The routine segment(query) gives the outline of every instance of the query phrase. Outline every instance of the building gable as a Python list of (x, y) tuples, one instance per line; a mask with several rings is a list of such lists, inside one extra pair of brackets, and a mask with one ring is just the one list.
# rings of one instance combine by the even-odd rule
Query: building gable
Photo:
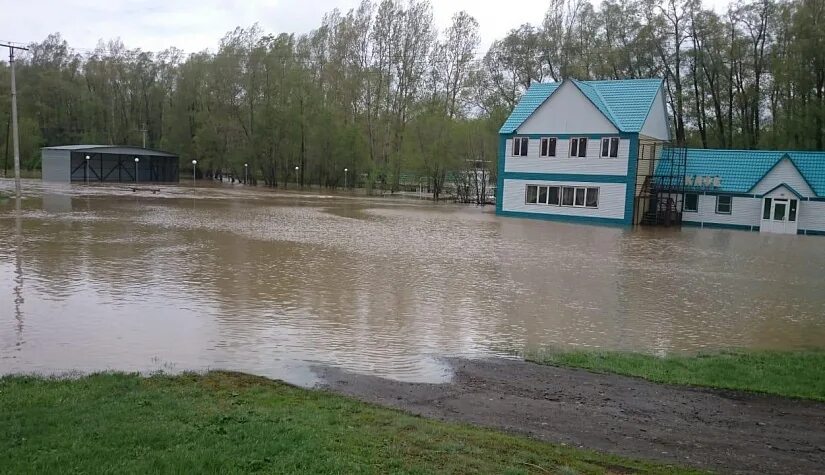
[(615, 134), (620, 132), (603, 113), (570, 81), (565, 81), (551, 94), (549, 98), (534, 111), (517, 129), (517, 133), (522, 134)]
[(775, 187), (762, 195), (763, 197), (770, 198), (789, 198), (794, 196), (800, 199), (804, 198), (804, 196), (788, 185), (783, 183)]
[(670, 140), (670, 133), (668, 125), (668, 117), (662, 88), (659, 88), (656, 97), (651, 105), (651, 109), (642, 127), (640, 134), (647, 137), (665, 141)]
[(751, 191), (755, 194), (762, 195), (771, 191), (779, 185), (785, 185), (791, 188), (803, 196), (808, 197), (816, 196), (816, 194), (811, 188), (807, 181), (801, 174), (795, 165), (788, 156), (784, 156), (768, 171), (762, 179), (758, 181)]

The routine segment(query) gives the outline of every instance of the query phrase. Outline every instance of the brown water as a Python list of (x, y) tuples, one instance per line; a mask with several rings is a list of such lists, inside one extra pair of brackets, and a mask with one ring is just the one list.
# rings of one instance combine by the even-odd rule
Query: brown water
[[(14, 199), (0, 203), (0, 373), (86, 371), (108, 369), (145, 371), (220, 368), (242, 370), (305, 384), (315, 381), (311, 368), (316, 362), (410, 381), (438, 381), (447, 376), (440, 355), (484, 356), (545, 347), (626, 349), (662, 354), (735, 347), (779, 349), (825, 346), (825, 238), (714, 230), (625, 229), (499, 218), (487, 209), (406, 200), (282, 193), (227, 187), (200, 188), (168, 187), (156, 195), (117, 188), (51, 187), (32, 180), (17, 215)], [(12, 190), (10, 181), (0, 181), (0, 190)]]

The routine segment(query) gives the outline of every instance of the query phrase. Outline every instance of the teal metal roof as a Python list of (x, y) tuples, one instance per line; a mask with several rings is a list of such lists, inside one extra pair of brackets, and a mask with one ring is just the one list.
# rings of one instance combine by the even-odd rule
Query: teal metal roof
[[(687, 149), (686, 168), (685, 175), (690, 176), (718, 176), (721, 180), (721, 186), (713, 191), (736, 193), (748, 193), (776, 166), (786, 157), (791, 161), (817, 196), (825, 196), (825, 151), (810, 152), (800, 151), (738, 150), (698, 149)], [(655, 175), (664, 176), (670, 168), (671, 155), (665, 149), (655, 171)]]
[[(577, 87), (602, 113), (609, 120), (622, 132), (640, 132), (649, 113), (662, 83), (662, 79), (634, 79), (628, 80), (572, 81)], [(548, 99), (561, 83), (533, 83), (500, 129), (500, 133), (513, 133), (542, 104)]]
[(500, 129), (500, 133), (511, 133), (515, 131), (541, 104), (545, 102), (561, 83), (556, 82), (552, 83), (533, 83), (518, 103), (511, 114)]

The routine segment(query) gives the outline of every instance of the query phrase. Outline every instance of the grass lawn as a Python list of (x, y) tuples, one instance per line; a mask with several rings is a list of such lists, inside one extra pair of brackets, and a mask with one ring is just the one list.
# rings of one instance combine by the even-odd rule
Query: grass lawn
[(213, 372), (204, 375), (156, 376), (145, 378), (137, 375), (99, 374), (77, 379), (50, 379), (17, 376), (0, 378), (0, 473), (74, 473), (78, 472), (145, 473), (238, 473), (257, 472), (280, 473), (618, 473), (688, 473), (684, 469), (604, 455), (478, 428), (423, 419), (324, 392), (301, 389), (266, 379), (235, 373)]
[(543, 351), (524, 355), (527, 360), (543, 364), (581, 368), (598, 372), (612, 373), (638, 377), (661, 383), (691, 385), (759, 392), (782, 396), (825, 401), (825, 351), (761, 352), (727, 352), (694, 356), (669, 356), (664, 358), (634, 353), (583, 351)]

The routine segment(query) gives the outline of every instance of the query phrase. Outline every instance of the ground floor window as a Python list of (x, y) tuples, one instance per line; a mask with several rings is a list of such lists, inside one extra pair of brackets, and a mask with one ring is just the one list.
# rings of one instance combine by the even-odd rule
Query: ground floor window
[(527, 185), (525, 192), (525, 204), (540, 204), (547, 205), (597, 208), (599, 200), (599, 187), (578, 187), (556, 186)]
[(586, 202), (585, 205), (586, 207), (597, 208), (598, 206), (599, 192), (599, 188), (587, 188)]
[(685, 195), (684, 207), (684, 211), (689, 212), (698, 212), (698, 194), (693, 193), (689, 193)]
[(762, 218), (766, 220), (770, 219), (771, 213), (771, 209), (772, 199), (767, 197), (764, 201), (763, 214)]
[(717, 195), (716, 212), (718, 214), (731, 214), (732, 210), (732, 197), (728, 195)]
[(573, 206), (574, 188), (568, 187), (564, 187), (562, 191), (562, 195), (561, 206)]

